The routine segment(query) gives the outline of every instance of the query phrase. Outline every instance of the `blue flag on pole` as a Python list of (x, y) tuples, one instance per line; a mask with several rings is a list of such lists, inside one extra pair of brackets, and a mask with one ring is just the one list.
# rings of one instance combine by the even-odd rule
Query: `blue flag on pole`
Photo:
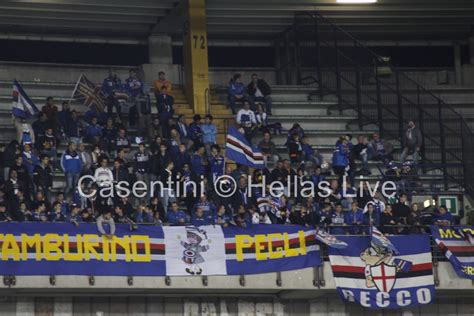
[(23, 89), (16, 79), (14, 79), (13, 83), (12, 106), (12, 112), (14, 116), (19, 118), (28, 119), (32, 117), (39, 112), (38, 108), (36, 106), (33, 102), (28, 96)]
[(226, 140), (226, 148), (225, 153), (227, 158), (234, 161), (239, 164), (245, 165), (253, 168), (262, 169), (264, 168), (264, 161), (263, 156), (260, 150), (247, 141), (244, 136), (236, 129), (230, 126)]

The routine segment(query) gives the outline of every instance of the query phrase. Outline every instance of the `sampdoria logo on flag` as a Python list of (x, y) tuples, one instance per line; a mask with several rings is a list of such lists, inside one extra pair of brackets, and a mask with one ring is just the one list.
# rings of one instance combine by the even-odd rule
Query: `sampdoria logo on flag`
[(255, 168), (260, 169), (264, 168), (264, 161), (263, 156), (260, 150), (256, 147), (249, 143), (241, 133), (235, 128), (231, 127), (228, 131), (228, 134), (226, 140), (226, 147), (225, 151), (226, 157), (240, 164)]
[(94, 109), (99, 112), (101, 112), (104, 110), (106, 103), (106, 99), (100, 87), (96, 87), (93, 82), (88, 79), (83, 73), (81, 75), (77, 82), (74, 90), (72, 95), (72, 99), (78, 100), (88, 107)]
[(394, 236), (389, 238), (391, 244), (399, 251), (398, 256), (390, 249), (373, 242), (370, 237), (338, 237), (351, 246), (341, 249), (329, 248), (329, 256), (337, 289), (342, 299), (349, 302), (356, 302), (365, 307), (374, 308), (397, 308), (429, 304), (434, 300), (435, 292), (429, 236), (423, 235), (412, 235), (408, 236)]
[(19, 118), (28, 119), (32, 117), (39, 112), (38, 108), (36, 106), (31, 99), (30, 99), (16, 79), (15, 78), (13, 82), (12, 107), (12, 112), (14, 116)]
[(457, 274), (462, 277), (474, 280), (474, 244), (473, 239), (474, 226), (470, 226), (456, 227), (458, 226), (447, 227), (431, 226), (431, 232), (438, 246), (445, 255), (448, 258)]

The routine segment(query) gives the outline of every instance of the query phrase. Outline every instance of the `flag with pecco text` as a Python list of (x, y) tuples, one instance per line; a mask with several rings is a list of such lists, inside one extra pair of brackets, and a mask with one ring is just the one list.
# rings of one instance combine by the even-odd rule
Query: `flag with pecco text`
[[(429, 235), (411, 235), (407, 236), (392, 236), (388, 237), (391, 247), (386, 247), (379, 243), (374, 243), (370, 237), (361, 236), (347, 237), (337, 237), (351, 246), (340, 249), (329, 248), (329, 257), (337, 289), (341, 297), (344, 301), (357, 303), (367, 308), (401, 308), (429, 304), (434, 300), (435, 291)], [(398, 254), (394, 252), (392, 248), (398, 249)]]

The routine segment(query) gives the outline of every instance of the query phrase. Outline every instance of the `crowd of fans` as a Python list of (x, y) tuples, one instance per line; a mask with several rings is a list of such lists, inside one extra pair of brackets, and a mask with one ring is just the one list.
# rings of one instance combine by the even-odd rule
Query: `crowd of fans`
[[(381, 225), (386, 233), (401, 233), (407, 230), (403, 225), (426, 224), (450, 225), (454, 223), (453, 217), (442, 205), (436, 213), (423, 209), (417, 204), (409, 205), (407, 193), (418, 187), (416, 167), (422, 142), (421, 135), (413, 122), (409, 122), (404, 141), (404, 149), (399, 163), (393, 162), (393, 147), (374, 132), (370, 140), (365, 136), (357, 136), (357, 143), (353, 144), (351, 135), (342, 135), (336, 141), (331, 163), (325, 161), (323, 156), (311, 143), (303, 128), (296, 122), (287, 133), (288, 160), (280, 156), (272, 137), (282, 133), (282, 125), (277, 122), (269, 123), (268, 119), (272, 114), (272, 93), (270, 85), (254, 73), (246, 86), (240, 74), (234, 75), (229, 83), (227, 91), (229, 105), (235, 115), (235, 123), (247, 140), (261, 150), (265, 158), (265, 169), (253, 170), (241, 165), (226, 164), (221, 147), (217, 143), (217, 131), (212, 115), (194, 115), (189, 125), (184, 115), (175, 115), (172, 84), (161, 71), (154, 85), (155, 99), (151, 98), (143, 82), (132, 69), (124, 83), (112, 69), (103, 82), (102, 90), (107, 99), (104, 112), (91, 108), (82, 115), (63, 102), (59, 110), (53, 97), (48, 97), (37, 118), (31, 126), (28, 121), (15, 118), (18, 139), (10, 142), (3, 151), (1, 160), (4, 170), (0, 193), (0, 221), (82, 222), (117, 223), (128, 223), (133, 230), (138, 223), (161, 225), (215, 225), (248, 227), (253, 224), (294, 224), (306, 226), (317, 225), (327, 227), (333, 234), (364, 233), (370, 225)], [(99, 193), (92, 197), (81, 196), (78, 191), (78, 179), (84, 175), (92, 175), (96, 180), (94, 184), (84, 184), (81, 189), (86, 193), (99, 192), (109, 183), (161, 180), (164, 184), (172, 178), (173, 186), (144, 197), (101, 197)], [(368, 188), (358, 189), (353, 179), (359, 175), (371, 175), (368, 164), (372, 159), (385, 165), (383, 180), (397, 182), (398, 194), (396, 199), (384, 202), (379, 192), (372, 198)], [(330, 195), (326, 197), (289, 197), (288, 176), (293, 177), (301, 190), (301, 180), (310, 181), (317, 187), (320, 182), (331, 176), (330, 164), (337, 179), (330, 180)], [(251, 196), (247, 185), (249, 175), (258, 182), (265, 176), (267, 185), (280, 180), (285, 186), (283, 196), (264, 200), (262, 189), (254, 188)], [(237, 183), (235, 194), (229, 197), (218, 196), (213, 187), (215, 179), (224, 174), (231, 176)], [(204, 183), (203, 190), (193, 195), (188, 184), (190, 180)], [(63, 189), (53, 188), (54, 177), (66, 183)], [(186, 197), (176, 195), (179, 186), (182, 192), (189, 192)], [(135, 128), (138, 136), (133, 139), (128, 133)], [(408, 155), (413, 155), (413, 161), (405, 161)], [(66, 144), (66, 150), (60, 150), (60, 144)], [(356, 193), (356, 198), (343, 193)], [(158, 115), (151, 113), (155, 105)], [(346, 184), (349, 190), (341, 190)]]

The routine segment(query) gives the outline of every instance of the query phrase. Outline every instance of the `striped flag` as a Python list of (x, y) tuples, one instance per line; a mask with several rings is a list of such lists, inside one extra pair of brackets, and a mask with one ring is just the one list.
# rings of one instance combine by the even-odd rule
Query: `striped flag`
[(383, 233), (378, 230), (374, 225), (370, 228), (372, 229), (371, 238), (371, 242), (376, 245), (380, 247), (386, 248), (388, 249), (395, 254), (399, 253), (395, 246), (393, 245), (387, 237), (383, 235)]
[(343, 236), (338, 237), (351, 246), (343, 249), (329, 248), (329, 257), (337, 290), (344, 301), (357, 303), (365, 307), (378, 309), (383, 308), (401, 308), (429, 304), (434, 300), (435, 294), (432, 259), (429, 235), (410, 235), (406, 236), (389, 236), (390, 242), (401, 252), (397, 256), (389, 249), (373, 243), (370, 237), (360, 236), (349, 237)]
[(94, 109), (98, 112), (103, 112), (106, 104), (106, 98), (102, 91), (100, 87), (96, 87), (93, 82), (88, 79), (83, 73), (81, 75), (77, 82), (74, 90), (72, 95), (72, 99), (78, 100), (88, 107)]
[(226, 140), (226, 146), (225, 153), (227, 158), (234, 161), (239, 164), (245, 165), (253, 168), (260, 169), (264, 169), (264, 161), (263, 156), (260, 150), (247, 141), (244, 136), (238, 130), (230, 126)]
[(32, 117), (39, 112), (38, 108), (36, 106), (31, 99), (30, 99), (16, 79), (14, 79), (13, 83), (12, 106), (12, 112), (14, 116), (20, 118), (24, 119), (28, 119)]
[(474, 280), (474, 245), (472, 242), (473, 238), (474, 226), (451, 226), (447, 227), (431, 226), (431, 231), (439, 248), (445, 255), (448, 258), (457, 274), (462, 277)]

